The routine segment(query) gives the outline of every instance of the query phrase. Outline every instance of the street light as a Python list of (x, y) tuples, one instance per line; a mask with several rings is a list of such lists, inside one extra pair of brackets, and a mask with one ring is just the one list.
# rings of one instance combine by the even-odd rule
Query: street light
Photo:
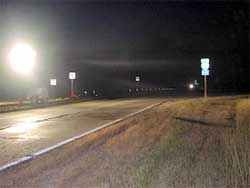
[(189, 89), (192, 89), (190, 90), (194, 89), (194, 85), (193, 84), (189, 84)]
[(36, 53), (34, 49), (30, 46), (27, 44), (21, 43), (23, 44), (18, 44), (12, 48), (9, 54), (9, 56), (10, 64), (14, 71), (18, 73), (27, 74), (31, 72), (34, 66), (35, 62)]

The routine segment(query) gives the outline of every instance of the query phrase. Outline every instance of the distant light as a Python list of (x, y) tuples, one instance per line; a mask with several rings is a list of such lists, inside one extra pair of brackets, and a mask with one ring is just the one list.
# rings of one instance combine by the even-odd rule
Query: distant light
[(194, 85), (193, 84), (189, 84), (189, 88), (192, 89), (194, 88)]
[(84, 92), (85, 95), (88, 93), (86, 89)]
[(136, 76), (136, 82), (140, 82), (140, 77), (138, 76)]
[(31, 72), (34, 66), (35, 62), (36, 53), (34, 49), (30, 46), (27, 44), (16, 44), (18, 45), (14, 46), (9, 55), (10, 64), (14, 71), (20, 73), (26, 74)]
[(129, 92), (131, 92), (131, 89), (128, 89)]
[(97, 93), (95, 92), (97, 91), (93, 90), (93, 94)]

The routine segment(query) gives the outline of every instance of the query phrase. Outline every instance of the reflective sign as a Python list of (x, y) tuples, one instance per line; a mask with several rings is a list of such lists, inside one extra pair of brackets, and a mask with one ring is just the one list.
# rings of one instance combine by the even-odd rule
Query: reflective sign
[(205, 69), (207, 70), (201, 70), (202, 77), (203, 76), (208, 76), (209, 74), (209, 70)]
[(69, 75), (69, 79), (74, 80), (72, 79), (76, 79), (76, 73), (74, 72), (70, 72)]
[(208, 70), (209, 68), (209, 58), (202, 58), (201, 61), (201, 68), (204, 70)]
[(50, 84), (51, 86), (55, 86), (56, 84), (56, 79), (50, 79)]

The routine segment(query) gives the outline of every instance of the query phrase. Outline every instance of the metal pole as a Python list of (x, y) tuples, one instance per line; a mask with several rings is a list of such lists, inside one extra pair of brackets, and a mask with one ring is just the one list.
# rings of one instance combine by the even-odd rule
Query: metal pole
[(74, 92), (73, 79), (71, 79), (71, 97), (75, 96), (74, 95)]
[(204, 97), (207, 98), (207, 79), (205, 75), (204, 78)]

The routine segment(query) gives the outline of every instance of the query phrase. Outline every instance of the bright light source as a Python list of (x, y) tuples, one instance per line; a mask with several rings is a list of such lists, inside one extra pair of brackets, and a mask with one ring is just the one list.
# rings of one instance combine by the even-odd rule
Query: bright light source
[(14, 70), (15, 71), (19, 73), (23, 73), (25, 74), (31, 72), (32, 68), (33, 69), (35, 62), (36, 53), (34, 49), (32, 49), (32, 47), (27, 44), (17, 44), (11, 51), (9, 55), (9, 58), (11, 66)]
[(189, 84), (189, 88), (192, 89), (194, 88), (194, 85), (193, 84)]

